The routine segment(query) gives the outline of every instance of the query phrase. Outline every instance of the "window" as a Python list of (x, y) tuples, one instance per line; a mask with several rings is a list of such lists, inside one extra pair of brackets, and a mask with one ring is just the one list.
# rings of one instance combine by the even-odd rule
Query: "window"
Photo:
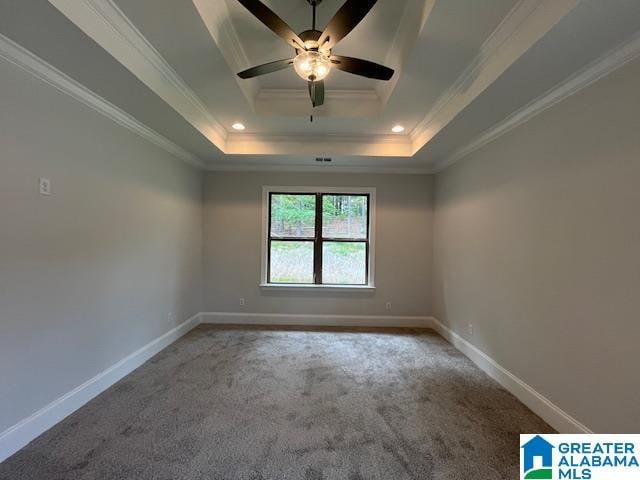
[(373, 211), (375, 189), (349, 189), (264, 187), (264, 217), (265, 236), (262, 283), (269, 286), (332, 286), (373, 287), (372, 253)]

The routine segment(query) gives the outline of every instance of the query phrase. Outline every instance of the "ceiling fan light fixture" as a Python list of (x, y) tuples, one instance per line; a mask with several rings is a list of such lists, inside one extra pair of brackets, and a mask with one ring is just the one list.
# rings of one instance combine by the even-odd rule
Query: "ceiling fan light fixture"
[(313, 108), (324, 105), (325, 97), (325, 87), (324, 80), (333, 68), (347, 73), (377, 80), (389, 81), (393, 76), (395, 70), (365, 59), (333, 55), (333, 48), (345, 37), (366, 17), (378, 0), (346, 0), (327, 24), (323, 31), (316, 29), (316, 9), (323, 0), (306, 0), (312, 8), (312, 28), (296, 34), (289, 25), (260, 0), (236, 0), (265, 26), (295, 49), (295, 56), (262, 64), (242, 71), (237, 74), (241, 79), (249, 79), (286, 69), (293, 65), (297, 75), (308, 83), (307, 87)]
[(328, 56), (320, 51), (308, 50), (298, 54), (294, 59), (293, 65), (296, 72), (300, 77), (306, 81), (321, 81), (329, 74), (331, 67), (331, 62)]

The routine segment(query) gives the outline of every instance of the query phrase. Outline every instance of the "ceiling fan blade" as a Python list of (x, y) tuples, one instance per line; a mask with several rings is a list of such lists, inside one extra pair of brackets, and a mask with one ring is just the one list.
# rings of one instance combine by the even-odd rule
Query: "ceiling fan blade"
[(334, 67), (340, 70), (353, 74), (379, 80), (388, 80), (393, 76), (394, 70), (388, 67), (366, 60), (355, 58), (335, 55), (331, 55), (330, 59)]
[(324, 85), (324, 81), (320, 80), (321, 81), (309, 82), (308, 83), (309, 94), (314, 108), (315, 107), (320, 106), (324, 104), (325, 90)]
[(305, 49), (304, 43), (294, 31), (289, 26), (286, 22), (285, 22), (271, 10), (259, 0), (238, 0), (245, 8), (277, 35), (284, 39), (288, 44), (298, 49)]
[(318, 43), (325, 48), (333, 48), (333, 46), (352, 31), (367, 14), (378, 0), (347, 0), (330, 21), (319, 38)]
[(293, 64), (293, 59), (285, 59), (271, 62), (257, 66), (251, 68), (238, 73), (238, 76), (243, 79), (253, 78), (254, 77), (267, 74), (281, 70), (287, 68)]

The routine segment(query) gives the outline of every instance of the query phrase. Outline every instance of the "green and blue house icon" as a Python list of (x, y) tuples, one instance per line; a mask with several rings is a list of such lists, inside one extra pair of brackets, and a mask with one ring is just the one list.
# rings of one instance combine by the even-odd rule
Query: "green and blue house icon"
[[(523, 468), (524, 479), (537, 479), (552, 480), (553, 476), (553, 452), (554, 446), (538, 434), (521, 447), (524, 451), (522, 468)], [(537, 458), (542, 459), (537, 461), (534, 460)]]

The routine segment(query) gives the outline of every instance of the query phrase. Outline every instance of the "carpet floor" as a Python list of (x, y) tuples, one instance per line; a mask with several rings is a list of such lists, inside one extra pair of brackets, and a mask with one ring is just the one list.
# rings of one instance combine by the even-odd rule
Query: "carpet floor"
[(389, 480), (418, 479), (451, 480), (502, 480), (519, 478), (519, 433), (551, 433), (552, 429), (448, 343), (430, 330), (360, 330), (227, 327), (201, 325), (1, 464), (0, 479), (41, 480), (151, 479), (158, 480), (216, 479)]

